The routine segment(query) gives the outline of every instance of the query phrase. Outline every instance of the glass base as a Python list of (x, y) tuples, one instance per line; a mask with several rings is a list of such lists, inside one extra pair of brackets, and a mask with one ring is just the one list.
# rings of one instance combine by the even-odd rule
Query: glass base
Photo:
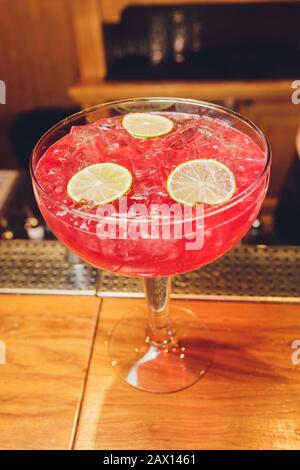
[(157, 393), (166, 393), (178, 391), (188, 387), (194, 383), (205, 374), (212, 361), (212, 352), (208, 329), (192, 311), (170, 303), (170, 313), (172, 332), (169, 336), (170, 340), (161, 344), (151, 342), (147, 333), (149, 329), (149, 318), (147, 306), (139, 307), (130, 313), (117, 324), (112, 333), (109, 344), (110, 356), (112, 364), (117, 372), (125, 382), (141, 390)]

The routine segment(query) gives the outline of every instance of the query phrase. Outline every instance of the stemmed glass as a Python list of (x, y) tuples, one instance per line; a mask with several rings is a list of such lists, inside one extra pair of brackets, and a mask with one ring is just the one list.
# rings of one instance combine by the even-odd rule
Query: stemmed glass
[[(261, 207), (268, 186), (271, 158), (269, 145), (263, 134), (255, 125), (236, 113), (220, 106), (195, 100), (168, 98), (138, 98), (105, 103), (78, 113), (58, 123), (41, 138), (34, 149), (31, 160), (31, 174), (35, 196), (40, 209), (49, 227), (66, 246), (84, 260), (97, 267), (118, 274), (143, 278), (147, 303), (140, 305), (117, 323), (110, 337), (109, 347), (112, 364), (123, 380), (135, 387), (146, 391), (163, 393), (181, 390), (196, 382), (206, 371), (211, 363), (213, 350), (209, 331), (196, 314), (191, 311), (169, 302), (171, 287), (171, 276), (196, 269), (210, 263), (236, 245), (247, 232)], [(202, 245), (199, 249), (187, 250), (186, 245), (190, 240), (190, 234), (184, 234), (180, 240), (174, 236), (174, 230), (184, 219), (173, 216), (169, 219), (171, 236), (165, 238), (160, 235), (154, 239), (145, 236), (137, 239), (109, 237), (99, 238), (97, 227), (107, 224), (108, 219), (102, 214), (92, 212), (86, 207), (79, 210), (47, 193), (37, 177), (36, 171), (40, 160), (46, 151), (61, 138), (69, 133), (73, 126), (80, 126), (135, 111), (207, 117), (229, 125), (251, 139), (265, 158), (264, 165), (251, 183), (225, 203), (202, 211), (189, 213), (190, 228), (194, 234), (201, 231)], [(126, 157), (122, 149), (123, 143), (121, 138), (116, 132), (112, 145), (119, 150), (111, 153), (113, 161), (121, 164)], [(110, 216), (109, 221), (131, 223), (136, 218), (140, 223), (141, 215), (119, 212)], [(240, 166), (243, 155), (238, 142), (230, 142), (229, 136), (228, 149), (230, 158), (235, 158)], [(165, 223), (165, 217), (150, 213), (143, 216), (143, 222), (152, 223), (161, 230)], [(142, 139), (137, 151), (146, 153), (146, 144)], [(87, 134), (83, 139), (83, 145), (87, 145), (94, 137)], [(184, 149), (185, 143), (181, 136), (179, 152)], [(203, 151), (207, 152), (211, 150), (208, 145)]]

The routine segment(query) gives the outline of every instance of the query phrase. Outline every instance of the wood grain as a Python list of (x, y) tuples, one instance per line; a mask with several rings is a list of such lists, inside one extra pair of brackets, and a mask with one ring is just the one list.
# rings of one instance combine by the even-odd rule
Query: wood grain
[(6, 343), (7, 356), (5, 365), (0, 365), (1, 382), (0, 393), (0, 449), (67, 449), (71, 447), (79, 409), (97, 317), (99, 302), (96, 298), (59, 296), (32, 296), (0, 295), (0, 340)]
[(211, 330), (211, 339), (215, 352), (214, 363), (203, 379), (189, 389), (171, 395), (156, 395), (135, 390), (121, 381), (115, 374), (108, 357), (107, 341), (109, 332), (116, 321), (142, 301), (121, 299), (104, 299), (80, 420), (75, 441), (75, 449), (298, 449), (300, 445), (300, 366), (293, 366), (291, 360), (291, 342), (300, 337), (299, 328), (299, 305), (210, 302), (177, 302), (199, 313)]
[(77, 54), (81, 78), (87, 80), (95, 77), (104, 78), (106, 74), (106, 65), (104, 41), (102, 31), (102, 21), (100, 8), (98, 0), (85, 0), (83, 3), (82, 0), (71, 0), (70, 5), (73, 19), (75, 38), (77, 46)]
[(73, 33), (72, 22), (68, 4), (68, 0), (0, 0), (0, 79), (5, 80), (7, 91), (7, 103), (5, 107), (5, 112), (27, 110), (40, 106), (63, 106), (71, 103), (66, 90), (73, 83), (78, 74), (75, 43)]
[(170, 81), (140, 82), (102, 82), (97, 79), (95, 81), (83, 82), (69, 88), (69, 93), (74, 101), (80, 104), (82, 108), (93, 106), (104, 101), (131, 98), (139, 96), (165, 96), (185, 98), (190, 98), (213, 101), (224, 100), (249, 100), (253, 99), (258, 100), (286, 100), (290, 101), (291, 89), (291, 82), (287, 80), (237, 81)]
[[(165, 5), (174, 5), (178, 4), (181, 5), (185, 3), (192, 5), (204, 3), (206, 4), (211, 3), (216, 4), (229, 3), (234, 4), (243, 3), (243, 0), (214, 0), (210, 2), (209, 0), (143, 0), (100, 0), (103, 14), (104, 21), (113, 23), (119, 21), (122, 13), (127, 7), (132, 6), (142, 6)], [(282, 0), (247, 0), (247, 3), (277, 3), (282, 2)], [(299, 2), (299, 0), (290, 0), (291, 3), (295, 3)]]

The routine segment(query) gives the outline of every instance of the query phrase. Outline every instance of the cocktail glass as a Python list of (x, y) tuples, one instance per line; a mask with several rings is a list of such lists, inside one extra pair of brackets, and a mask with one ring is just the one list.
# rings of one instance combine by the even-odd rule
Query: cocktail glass
[[(213, 347), (209, 332), (198, 316), (190, 310), (169, 302), (171, 286), (171, 276), (197, 269), (210, 263), (225, 253), (242, 239), (255, 219), (264, 199), (268, 186), (271, 157), (269, 145), (261, 131), (251, 122), (234, 112), (217, 105), (194, 100), (167, 98), (139, 98), (106, 103), (80, 112), (57, 124), (40, 139), (33, 152), (31, 162), (31, 172), (35, 196), (40, 209), (48, 225), (54, 233), (67, 247), (86, 261), (99, 268), (126, 276), (135, 276), (143, 279), (147, 305), (140, 305), (116, 324), (109, 340), (110, 359), (115, 369), (126, 382), (139, 389), (159, 393), (174, 392), (188, 387), (204, 375), (212, 361)], [(240, 131), (241, 138), (231, 142), (230, 134), (226, 142), (229, 159), (236, 159), (236, 165), (243, 165), (243, 158), (252, 158), (255, 166), (255, 155), (248, 156), (243, 153), (242, 140), (246, 136), (251, 139), (265, 160), (253, 180), (225, 203), (192, 215), (192, 229), (203, 232), (203, 247), (189, 251), (186, 247), (190, 239), (188, 234), (179, 239), (174, 236), (174, 228), (183, 222), (175, 217), (169, 219), (171, 235), (165, 239), (160, 232), (157, 239), (142, 237), (137, 239), (109, 237), (105, 239), (100, 238), (96, 228), (108, 222), (103, 215), (92, 213), (86, 207), (80, 210), (72, 208), (48, 193), (36, 177), (37, 166), (44, 153), (55, 143), (70, 132), (73, 126), (78, 126), (136, 111), (141, 112), (170, 113), (176, 115), (208, 117)], [(122, 149), (123, 144), (116, 133), (111, 144), (119, 150), (112, 153), (114, 161), (122, 165), (122, 160), (127, 158)], [(163, 217), (158, 218), (152, 214), (144, 216), (144, 222), (150, 223), (154, 221), (160, 230), (165, 222)], [(135, 217), (140, 221), (140, 216), (132, 216), (128, 212), (115, 215), (119, 222), (131, 222)], [(214, 149), (209, 147), (209, 141), (207, 147), (199, 150), (204, 152), (204, 157), (209, 158)], [(179, 154), (185, 145), (184, 137), (180, 137)], [(86, 134), (83, 140), (86, 145), (93, 136)], [(141, 153), (147, 144), (141, 139)], [(143, 167), (146, 179), (148, 169)]]

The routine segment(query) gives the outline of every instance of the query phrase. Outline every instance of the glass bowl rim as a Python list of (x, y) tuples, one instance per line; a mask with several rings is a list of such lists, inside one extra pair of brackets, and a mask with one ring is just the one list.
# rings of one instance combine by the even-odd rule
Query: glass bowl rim
[(121, 104), (147, 101), (164, 102), (168, 101), (172, 103), (183, 103), (210, 109), (217, 110), (225, 114), (229, 115), (242, 122), (252, 129), (259, 137), (263, 143), (265, 148), (264, 152), (267, 156), (265, 164), (261, 172), (251, 184), (245, 188), (239, 193), (231, 198), (228, 202), (219, 205), (214, 209), (208, 209), (204, 216), (206, 218), (224, 211), (236, 205), (255, 190), (269, 169), (271, 162), (271, 148), (268, 140), (263, 133), (252, 121), (233, 110), (217, 104), (205, 101), (187, 98), (165, 97), (142, 97), (138, 98), (130, 98), (105, 102), (92, 107), (86, 108), (63, 119), (46, 131), (39, 139), (35, 145), (31, 154), (30, 161), (30, 172), (32, 180), (44, 196), (56, 205), (63, 210), (83, 218), (99, 221), (117, 220), (114, 218), (106, 217), (72, 208), (57, 200), (46, 192), (37, 179), (35, 173), (34, 165), (33, 161), (36, 154), (43, 142), (48, 137), (54, 132), (71, 122), (86, 116), (91, 113), (107, 107), (117, 106)]

